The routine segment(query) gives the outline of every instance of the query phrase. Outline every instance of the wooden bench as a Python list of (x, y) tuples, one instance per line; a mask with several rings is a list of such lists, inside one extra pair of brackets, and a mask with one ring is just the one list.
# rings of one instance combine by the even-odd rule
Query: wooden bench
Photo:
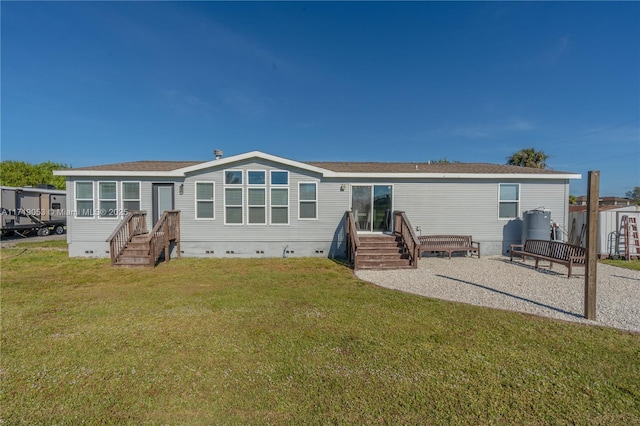
[(525, 244), (512, 244), (510, 250), (510, 260), (513, 261), (514, 255), (521, 255), (523, 263), (527, 257), (535, 258), (535, 268), (538, 268), (540, 260), (550, 261), (550, 270), (555, 262), (567, 266), (568, 270), (568, 277), (571, 277), (575, 266), (585, 267), (586, 249), (579, 246), (556, 241), (531, 239), (525, 241)]
[(480, 259), (480, 243), (478, 242), (472, 241), (472, 236), (464, 235), (427, 235), (425, 236), (419, 236), (418, 239), (420, 243), (420, 253), (427, 251), (434, 252), (447, 252), (450, 259), (453, 252), (469, 252), (472, 256), (474, 252)]

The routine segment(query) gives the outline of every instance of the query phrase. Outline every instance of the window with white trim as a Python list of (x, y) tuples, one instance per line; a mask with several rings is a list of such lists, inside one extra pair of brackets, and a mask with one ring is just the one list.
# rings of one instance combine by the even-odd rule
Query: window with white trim
[(499, 219), (513, 219), (519, 217), (520, 188), (520, 184), (499, 184)]
[(249, 170), (247, 173), (247, 177), (248, 185), (266, 185), (266, 172), (263, 170), (259, 171), (253, 170)]
[(225, 224), (243, 224), (243, 188), (225, 188)]
[(242, 170), (225, 170), (224, 174), (225, 176), (225, 185), (242, 185), (243, 183), (243, 174)]
[(94, 215), (94, 197), (93, 190), (94, 192), (93, 182), (79, 182), (75, 182), (76, 217), (83, 218), (92, 218)]
[(289, 171), (273, 170), (270, 173), (270, 181), (271, 185), (286, 186), (290, 185), (289, 184)]
[(317, 219), (317, 182), (299, 182), (299, 219), (306, 220)]
[(115, 218), (118, 216), (117, 203), (117, 183), (115, 182), (98, 182), (99, 196), (99, 216), (103, 218)]
[(122, 210), (124, 214), (130, 211), (136, 211), (140, 210), (140, 182), (122, 182)]
[(195, 182), (195, 219), (215, 219), (214, 210), (214, 182)]
[(266, 224), (266, 188), (248, 188), (247, 205), (248, 203), (248, 224)]
[(280, 225), (289, 223), (289, 188), (271, 188), (271, 206), (270, 223)]

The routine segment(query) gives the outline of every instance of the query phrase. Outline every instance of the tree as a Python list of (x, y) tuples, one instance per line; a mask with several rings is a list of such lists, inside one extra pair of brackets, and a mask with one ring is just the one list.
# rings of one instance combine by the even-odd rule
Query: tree
[(429, 163), (432, 164), (446, 164), (461, 163), (458, 161), (451, 161), (446, 158), (443, 158), (435, 160), (430, 160)]
[(634, 201), (639, 205), (640, 205), (640, 187), (636, 186), (632, 191), (629, 191), (625, 193), (625, 197), (626, 197)]
[(53, 170), (69, 169), (68, 165), (60, 163), (55, 163), (48, 161), (36, 165), (20, 161), (4, 161), (0, 163), (0, 185), (7, 186), (35, 186), (42, 184), (54, 185), (55, 189), (65, 189), (66, 185), (65, 176), (53, 176)]
[(512, 154), (511, 156), (507, 157), (507, 164), (512, 165), (524, 167), (529, 167), (542, 169), (547, 168), (546, 160), (551, 157), (542, 151), (537, 151), (533, 148), (526, 148)]
[(569, 195), (569, 204), (572, 205), (576, 205), (577, 203), (577, 196), (573, 195)]

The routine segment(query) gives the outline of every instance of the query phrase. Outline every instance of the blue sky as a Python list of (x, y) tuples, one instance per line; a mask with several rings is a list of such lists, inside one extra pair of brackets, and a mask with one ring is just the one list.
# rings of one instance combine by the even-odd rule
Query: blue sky
[(504, 163), (509, 154), (531, 146), (550, 154), (550, 168), (583, 174), (583, 179), (571, 183), (571, 194), (585, 195), (588, 170), (601, 170), (600, 194), (622, 196), (640, 183), (640, 2), (579, 2), (259, 2), (1, 2), (1, 155), (3, 160), (52, 161), (81, 166), (139, 160), (210, 160), (215, 147), (224, 150), (226, 156), (256, 150), (301, 161), (422, 161), (445, 159), (450, 161)]

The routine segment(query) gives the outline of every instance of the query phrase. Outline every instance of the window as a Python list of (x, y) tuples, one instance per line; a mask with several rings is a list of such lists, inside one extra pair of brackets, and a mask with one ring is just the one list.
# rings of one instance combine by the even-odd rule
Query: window
[(94, 216), (93, 184), (93, 182), (76, 182), (75, 190), (76, 202), (76, 217), (85, 218), (89, 218)]
[(195, 190), (196, 215), (195, 213), (196, 219), (214, 219), (214, 182), (196, 182), (195, 184), (196, 192)]
[(225, 188), (225, 224), (243, 224), (243, 188)]
[(299, 185), (299, 219), (317, 219), (317, 183), (307, 183), (301, 182)]
[(266, 172), (264, 171), (248, 171), (248, 184), (251, 185), (265, 185), (266, 183)]
[[(285, 170), (236, 170), (230, 169), (224, 171), (224, 200), (225, 224), (270, 225), (288, 225), (290, 209), (289, 204), (289, 172)], [(308, 219), (316, 219), (316, 183), (311, 183), (308, 197), (303, 204)]]
[(99, 182), (99, 204), (100, 208), (99, 215), (101, 217), (112, 218), (117, 217), (117, 197), (116, 182)]
[(242, 170), (226, 170), (225, 173), (225, 184), (228, 185), (242, 185), (243, 183), (243, 175)]
[(288, 185), (289, 183), (288, 175), (288, 171), (271, 171), (271, 185)]
[(288, 188), (271, 188), (271, 224), (289, 224), (289, 192)]
[(135, 211), (140, 210), (140, 182), (122, 182), (122, 209), (125, 215), (128, 211)]
[(248, 224), (266, 224), (266, 205), (265, 188), (248, 188)]
[(519, 184), (499, 184), (499, 219), (511, 219), (519, 217)]

